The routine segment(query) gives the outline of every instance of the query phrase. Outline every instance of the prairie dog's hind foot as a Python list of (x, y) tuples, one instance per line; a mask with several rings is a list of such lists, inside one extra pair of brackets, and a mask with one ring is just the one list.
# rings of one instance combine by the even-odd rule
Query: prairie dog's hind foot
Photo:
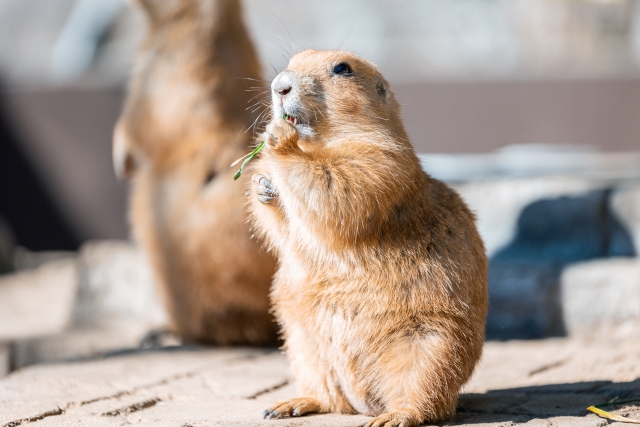
[(328, 411), (322, 407), (321, 403), (317, 399), (311, 398), (296, 398), (277, 403), (264, 411), (262, 415), (264, 419), (279, 419), (287, 417), (296, 417), (305, 415), (311, 413), (324, 413)]
[(155, 349), (170, 346), (174, 346), (183, 344), (183, 337), (175, 331), (164, 328), (157, 328), (149, 331), (141, 340), (139, 344), (139, 349)]
[(256, 194), (258, 199), (261, 203), (266, 204), (276, 205), (278, 202), (279, 193), (275, 188), (268, 177), (264, 175), (258, 174), (254, 174), (252, 178), (253, 183)]
[(420, 425), (421, 421), (412, 414), (405, 412), (400, 411), (396, 412), (383, 413), (367, 423), (364, 427), (414, 427)]

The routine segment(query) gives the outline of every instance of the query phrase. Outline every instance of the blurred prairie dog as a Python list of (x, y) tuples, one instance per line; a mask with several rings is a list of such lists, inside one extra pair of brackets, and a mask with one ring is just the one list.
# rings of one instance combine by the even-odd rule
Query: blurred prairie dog
[(275, 404), (262, 415), (267, 418), (297, 416), (313, 412), (361, 413), (375, 417), (367, 426), (414, 426), (426, 421), (434, 422), (453, 417), (460, 388), (469, 379), (482, 352), (487, 304), (487, 259), (472, 214), (456, 192), (424, 172), (402, 125), (399, 106), (385, 81), (373, 64), (348, 52), (307, 50), (297, 54), (272, 83), (273, 120), (265, 133), (266, 146), (255, 167), (250, 198), (253, 223), (280, 259), (271, 294), (276, 316), (283, 329), (286, 351), (291, 361), (293, 374), (304, 397)]
[(148, 19), (148, 32), (138, 54), (126, 104), (114, 132), (114, 166), (118, 174), (133, 179), (130, 203), (130, 219), (134, 235), (149, 255), (170, 321), (169, 328), (191, 341), (228, 345), (235, 344), (271, 344), (277, 341), (277, 327), (269, 311), (269, 289), (276, 262), (250, 236), (245, 201), (229, 165), (249, 150), (252, 134), (242, 132), (250, 124), (251, 116), (245, 109), (252, 93), (247, 91), (247, 78), (260, 79), (261, 73), (256, 54), (243, 24), (239, 2), (235, 0), (137, 0)]

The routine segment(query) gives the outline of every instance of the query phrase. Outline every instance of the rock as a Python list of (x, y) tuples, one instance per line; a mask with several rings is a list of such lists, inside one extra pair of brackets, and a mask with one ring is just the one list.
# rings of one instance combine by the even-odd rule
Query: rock
[(75, 259), (76, 255), (76, 252), (70, 251), (32, 251), (22, 247), (18, 247), (14, 249), (13, 260), (13, 264), (16, 271), (35, 269), (45, 264), (56, 261), (63, 260)]
[(108, 353), (137, 347), (148, 332), (164, 325), (165, 316), (156, 293), (150, 267), (142, 251), (129, 242), (115, 241), (97, 241), (84, 244), (75, 262), (78, 272), (75, 276), (71, 303), (66, 306), (66, 322), (63, 328), (58, 328), (40, 336), (22, 336), (14, 342), (13, 367), (18, 368), (33, 364), (99, 356)]
[(613, 193), (611, 201), (611, 206), (614, 213), (631, 235), (634, 243), (636, 255), (640, 255), (640, 182), (635, 181), (619, 185)]
[(69, 322), (77, 285), (77, 268), (74, 260), (63, 260), (47, 264), (34, 270), (29, 270), (7, 275), (0, 277), (0, 342), (8, 342), (60, 333), (66, 328)]
[(594, 190), (586, 193), (536, 200), (525, 207), (519, 214), (515, 235), (510, 243), (503, 247), (491, 257), (492, 262), (524, 261), (553, 263), (561, 266), (571, 263), (592, 259), (636, 255), (632, 238), (609, 207), (610, 190)]
[(0, 343), (0, 378), (6, 376), (11, 370), (11, 358), (10, 345), (6, 343)]
[[(10, 357), (11, 370), (31, 364), (92, 357), (115, 351), (137, 347), (144, 336), (151, 330), (164, 325), (165, 316), (156, 294), (150, 267), (142, 252), (134, 244), (117, 241), (87, 242), (76, 257), (66, 253), (34, 253), (19, 251), (16, 258), (21, 269), (17, 272), (0, 277), (0, 345), (0, 351), (0, 375), (10, 364), (3, 361)], [(41, 265), (36, 268), (28, 269), (29, 265)]]
[(148, 330), (131, 323), (128, 328), (123, 326), (95, 327), (80, 329), (71, 328), (56, 334), (18, 340), (12, 343), (11, 369), (20, 369), (30, 365), (45, 363), (53, 363), (99, 357), (123, 351), (137, 349)]
[[(560, 275), (565, 266), (586, 260), (635, 255), (636, 249), (627, 224), (632, 223), (627, 193), (621, 194), (612, 202), (612, 182), (581, 177), (543, 177), (539, 178), (476, 182), (455, 186), (478, 216), (478, 227), (485, 241), (490, 259), (489, 275), (490, 309), (487, 321), (487, 337), (491, 339), (535, 338), (564, 335), (566, 331), (563, 322), (563, 307), (560, 298)], [(625, 216), (615, 213), (613, 206), (626, 206)]]
[(564, 322), (568, 332), (571, 336), (596, 338), (604, 337), (636, 338), (640, 337), (640, 259), (627, 259), (622, 258), (592, 261), (569, 266), (562, 272), (561, 281), (561, 293)]
[(516, 238), (521, 217), (525, 209), (541, 201), (548, 202), (543, 208), (548, 212), (554, 212), (553, 201), (559, 201), (563, 205), (562, 197), (589, 198), (589, 193), (603, 191), (612, 186), (612, 181), (603, 180), (577, 176), (552, 176), (544, 177), (479, 181), (453, 185), (477, 216), (478, 228), (484, 240), (488, 255), (491, 257), (508, 245)]
[(143, 251), (132, 243), (120, 241), (96, 241), (87, 243), (81, 248), (78, 260), (79, 272), (79, 283), (72, 316), (72, 327), (79, 329), (93, 327), (134, 327), (145, 331), (162, 326), (166, 319), (156, 291), (151, 268)]
[(436, 178), (450, 182), (464, 182), (490, 180), (501, 180), (557, 176), (587, 177), (610, 180), (640, 179), (640, 152), (602, 152), (587, 146), (552, 144), (531, 144), (513, 144), (490, 152), (480, 153), (448, 153), (420, 153), (419, 156), (425, 169)]

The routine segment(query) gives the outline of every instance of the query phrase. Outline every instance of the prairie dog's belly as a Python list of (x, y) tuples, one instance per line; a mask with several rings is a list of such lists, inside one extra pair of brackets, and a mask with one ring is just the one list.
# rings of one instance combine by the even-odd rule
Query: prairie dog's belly
[[(374, 415), (380, 414), (384, 408), (374, 402), (373, 386), (371, 376), (366, 374), (372, 370), (371, 362), (377, 358), (367, 346), (369, 331), (363, 330), (363, 323), (368, 323), (347, 318), (344, 310), (332, 303), (328, 304), (316, 300), (313, 307), (308, 306), (312, 297), (305, 295), (304, 288), (310, 283), (287, 281), (286, 285), (278, 284), (274, 293), (279, 302), (278, 311), (285, 330), (285, 340), (288, 354), (291, 359), (293, 373), (303, 393), (312, 394), (327, 394), (318, 398), (328, 401), (332, 400), (332, 396), (342, 396), (336, 400), (344, 399), (359, 413)], [(343, 412), (349, 412), (348, 408), (343, 408)]]
[[(359, 365), (357, 358), (346, 339), (349, 334), (339, 332), (333, 335), (326, 335), (321, 331), (308, 328), (294, 321), (287, 326), (287, 334), (286, 338), (288, 353), (291, 359), (293, 371), (302, 392), (306, 394), (326, 394), (318, 396), (321, 400), (329, 401), (345, 399), (353, 409), (360, 413), (371, 415), (380, 414), (383, 410), (372, 403), (372, 388), (363, 374), (367, 369)], [(307, 374), (309, 371), (321, 373), (316, 384)], [(342, 408), (342, 412), (352, 412), (347, 408)]]

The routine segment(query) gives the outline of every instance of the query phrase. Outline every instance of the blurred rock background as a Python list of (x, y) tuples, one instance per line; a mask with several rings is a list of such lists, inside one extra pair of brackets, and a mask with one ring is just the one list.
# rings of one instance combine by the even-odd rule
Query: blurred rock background
[[(640, 0), (448, 0), (344, 1), (244, 0), (245, 17), (269, 79), (285, 67), (291, 53), (307, 47), (351, 49), (378, 64), (403, 106), (407, 129), (429, 172), (453, 184), (474, 210), (490, 257), (491, 310), (487, 329), (490, 339), (607, 335), (637, 336), (640, 324), (640, 8)], [(14, 368), (39, 361), (85, 356), (135, 344), (151, 328), (163, 325), (145, 256), (127, 240), (126, 185), (117, 183), (111, 167), (111, 132), (123, 101), (127, 79), (145, 23), (135, 9), (122, 0), (0, 0), (0, 272), (15, 271), (0, 278), (0, 339)]]

